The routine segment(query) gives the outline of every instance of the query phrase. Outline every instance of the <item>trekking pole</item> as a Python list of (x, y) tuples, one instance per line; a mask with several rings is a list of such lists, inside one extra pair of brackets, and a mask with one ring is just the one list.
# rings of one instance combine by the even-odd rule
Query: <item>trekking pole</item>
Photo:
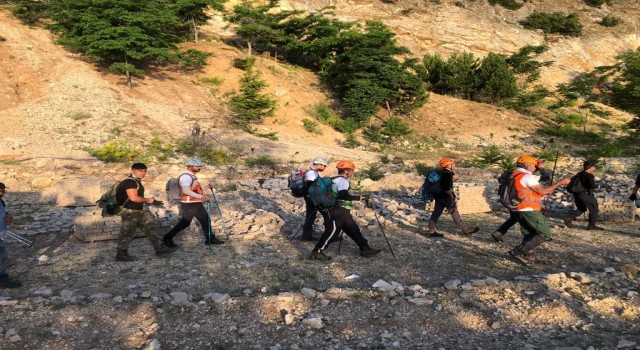
[[(303, 226), (299, 227), (299, 228), (293, 235), (289, 237), (289, 240), (292, 240), (296, 238), (297, 236), (307, 223), (308, 218), (307, 220), (305, 217), (305, 220), (303, 224)], [(314, 206), (312, 213), (313, 213), (317, 212), (317, 208), (315, 207)], [(305, 215), (306, 217), (306, 212)]]
[(553, 182), (557, 166), (557, 162), (559, 157), (559, 150), (557, 150), (556, 153), (555, 161), (554, 162), (554, 166), (551, 174), (550, 183), (553, 184)]
[(365, 203), (368, 208), (372, 209), (373, 212), (377, 222), (380, 228), (384, 238), (388, 246), (393, 257), (395, 258), (395, 255), (393, 251), (389, 241), (385, 233), (383, 226), (380, 221), (377, 214), (376, 210), (372, 208), (370, 201), (367, 199)]
[(33, 242), (25, 238), (13, 233), (9, 231), (6, 231), (6, 235), (11, 238), (20, 243), (28, 247), (31, 247), (33, 244)]
[(211, 225), (212, 227), (211, 213), (210, 206), (211, 202), (207, 200), (207, 204), (206, 208), (208, 216), (209, 223), (208, 228), (207, 239), (208, 243), (209, 241), (208, 248), (210, 251), (212, 249), (211, 239)]
[(213, 191), (213, 189), (210, 185), (210, 188), (212, 192), (212, 198), (216, 206), (221, 219), (223, 230), (225, 234), (226, 238), (229, 238), (229, 233), (226, 227), (226, 225), (219, 203), (215, 194)]

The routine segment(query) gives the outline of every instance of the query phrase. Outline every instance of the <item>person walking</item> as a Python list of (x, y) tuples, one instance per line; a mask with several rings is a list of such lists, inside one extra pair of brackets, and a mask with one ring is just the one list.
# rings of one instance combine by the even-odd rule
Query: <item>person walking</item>
[(14, 279), (10, 279), (7, 273), (8, 261), (8, 253), (6, 249), (5, 238), (7, 230), (7, 226), (13, 219), (12, 215), (7, 212), (6, 208), (6, 204), (3, 199), (7, 188), (4, 183), (0, 183), (0, 288), (17, 288), (22, 286), (21, 282)]
[(567, 227), (573, 228), (573, 221), (588, 210), (589, 213), (587, 230), (604, 230), (604, 228), (597, 226), (596, 223), (598, 218), (599, 210), (598, 203), (593, 193), (598, 187), (595, 181), (595, 177), (593, 174), (596, 169), (596, 164), (586, 160), (583, 165), (583, 170), (575, 175), (577, 177), (576, 181), (580, 184), (573, 187), (580, 189), (572, 192), (574, 199), (576, 209), (570, 212), (567, 217), (563, 219), (564, 222)]
[[(510, 210), (510, 217), (495, 231), (490, 236), (497, 242), (503, 242), (504, 237), (510, 228), (514, 226), (518, 221), (517, 214)], [(554, 171), (549, 171), (545, 169), (544, 160), (536, 160), (536, 170), (533, 172), (539, 172), (540, 176), (539, 182), (544, 183), (549, 182)], [(513, 170), (505, 171), (500, 177), (498, 181), (503, 185), (507, 185)]]
[(172, 252), (172, 250), (163, 246), (158, 236), (151, 232), (151, 225), (153, 224), (154, 216), (148, 209), (144, 207), (145, 203), (151, 205), (162, 205), (162, 202), (156, 200), (152, 197), (144, 197), (145, 188), (142, 184), (142, 179), (147, 175), (147, 166), (142, 163), (134, 163), (131, 167), (131, 175), (119, 183), (116, 189), (116, 201), (123, 209), (118, 213), (121, 217), (121, 228), (117, 243), (117, 250), (115, 260), (121, 262), (134, 261), (138, 259), (128, 254), (128, 248), (135, 235), (136, 229), (141, 229), (145, 235), (153, 245), (156, 255), (161, 256)]
[(543, 244), (544, 241), (551, 238), (551, 231), (546, 218), (542, 213), (542, 196), (553, 193), (558, 187), (566, 185), (571, 181), (568, 178), (546, 187), (539, 183), (539, 176), (534, 175), (535, 168), (537, 160), (532, 156), (519, 156), (516, 162), (517, 169), (513, 172), (514, 182), (518, 197), (521, 201), (514, 211), (516, 215), (521, 228), (521, 231), (524, 236), (521, 243), (508, 252), (509, 255), (521, 264), (528, 265), (532, 263), (531, 255), (536, 248)]
[(635, 181), (635, 184), (631, 191), (631, 193), (628, 200), (635, 201), (637, 200), (637, 193), (640, 188), (640, 173), (639, 173)]
[(196, 158), (191, 158), (186, 163), (186, 171), (179, 176), (179, 181), (182, 194), (180, 201), (182, 215), (180, 221), (167, 233), (163, 237), (162, 241), (165, 246), (171, 248), (180, 248), (173, 240), (176, 235), (190, 225), (194, 217), (198, 220), (203, 231), (205, 239), (204, 245), (215, 245), (224, 244), (225, 242), (215, 237), (211, 227), (210, 215), (207, 211), (203, 203), (210, 200), (212, 196), (204, 194), (204, 191), (196, 176), (205, 166), (203, 162)]
[(324, 253), (333, 239), (343, 231), (359, 246), (361, 257), (369, 257), (378, 254), (381, 250), (371, 248), (361, 232), (350, 211), (353, 205), (353, 201), (369, 201), (369, 195), (352, 195), (350, 192), (350, 179), (353, 175), (355, 171), (355, 164), (348, 160), (342, 160), (337, 163), (338, 175), (332, 179), (332, 188), (336, 201), (336, 205), (332, 208), (327, 209), (317, 208), (325, 211), (325, 228), (323, 234), (310, 254), (308, 259), (315, 260), (331, 260), (332, 258)]
[(437, 231), (436, 227), (438, 220), (444, 209), (447, 209), (458, 228), (462, 230), (463, 234), (467, 236), (479, 231), (479, 227), (469, 227), (464, 224), (457, 209), (456, 196), (454, 192), (453, 186), (455, 178), (455, 160), (451, 158), (443, 158), (438, 162), (441, 169), (440, 174), (440, 185), (441, 191), (433, 194), (435, 204), (434, 209), (429, 220), (428, 233), (428, 237), (436, 238), (445, 236)]
[[(305, 209), (306, 209), (301, 240), (304, 241), (315, 241), (312, 235), (313, 233), (313, 227), (318, 211), (308, 194), (304, 196), (305, 204)], [(309, 169), (305, 173), (305, 180), (307, 188), (313, 185), (313, 182), (320, 177), (320, 172), (323, 172), (329, 163), (324, 157), (316, 157), (312, 162), (312, 164)], [(324, 216), (324, 212), (320, 214)]]

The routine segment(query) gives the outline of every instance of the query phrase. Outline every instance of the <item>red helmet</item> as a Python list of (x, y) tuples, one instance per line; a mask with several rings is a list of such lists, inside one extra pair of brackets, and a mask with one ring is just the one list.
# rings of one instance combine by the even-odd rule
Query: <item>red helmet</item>
[(336, 166), (337, 169), (348, 169), (355, 170), (355, 164), (352, 162), (348, 160), (342, 160), (338, 162)]
[(439, 162), (439, 166), (443, 168), (448, 167), (446, 166), (451, 165), (455, 163), (455, 160), (452, 158), (442, 158)]

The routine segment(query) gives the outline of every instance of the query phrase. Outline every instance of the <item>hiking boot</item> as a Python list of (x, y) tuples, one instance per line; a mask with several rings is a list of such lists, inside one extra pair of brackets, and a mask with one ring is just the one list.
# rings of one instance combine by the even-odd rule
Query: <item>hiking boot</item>
[(226, 243), (226, 242), (215, 237), (212, 237), (210, 240), (206, 239), (204, 244), (207, 245), (220, 245)]
[(466, 236), (470, 236), (474, 233), (478, 232), (481, 229), (477, 226), (475, 227), (466, 227), (462, 229), (463, 234)]
[(605, 230), (604, 228), (600, 227), (595, 224), (589, 223), (586, 229), (589, 230)]
[(503, 237), (504, 235), (500, 232), (498, 231), (494, 231), (496, 232), (491, 233), (491, 237), (498, 243), (503, 242)]
[(310, 254), (308, 258), (310, 260), (328, 261), (332, 259), (332, 257), (324, 254), (323, 252), (319, 251), (313, 250)]
[(516, 247), (508, 252), (509, 256), (519, 263), (525, 266), (528, 266), (532, 263), (527, 259), (526, 254), (518, 252)]
[(154, 246), (155, 252), (157, 256), (161, 256), (169, 254), (175, 251), (176, 249), (169, 248), (161, 244)]
[(5, 288), (9, 289), (18, 288), (22, 286), (22, 284), (21, 282), (16, 280), (12, 280), (8, 278), (7, 278), (0, 280), (0, 288)]
[(137, 259), (136, 257), (129, 255), (127, 249), (117, 249), (117, 253), (115, 259), (115, 261), (120, 262), (127, 262), (136, 261)]
[(444, 237), (444, 235), (435, 231), (433, 232), (429, 232), (427, 233), (427, 237), (432, 238), (439, 238)]
[(381, 252), (381, 250), (377, 249), (371, 248), (367, 246), (361, 249), (360, 254), (363, 257), (369, 257), (377, 254)]
[(565, 217), (567, 218), (563, 218), (563, 222), (567, 228), (573, 228), (573, 223), (572, 223), (574, 219), (573, 217)]
[(162, 241), (164, 246), (171, 249), (175, 249), (174, 250), (179, 248), (179, 245), (175, 244), (175, 243), (172, 238), (167, 238), (169, 239), (164, 238)]

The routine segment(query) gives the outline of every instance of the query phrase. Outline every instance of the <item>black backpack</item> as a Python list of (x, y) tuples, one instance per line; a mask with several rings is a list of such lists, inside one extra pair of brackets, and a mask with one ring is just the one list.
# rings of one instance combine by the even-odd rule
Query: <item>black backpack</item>
[[(527, 173), (520, 172), (515, 174), (513, 173), (509, 174), (508, 182), (500, 184), (499, 189), (499, 200), (502, 205), (506, 208), (510, 210), (514, 210), (522, 203), (522, 198), (519, 198), (515, 184), (523, 176)], [(504, 173), (499, 180), (503, 178)]]
[(586, 189), (582, 183), (580, 175), (580, 173), (576, 173), (571, 179), (569, 183), (566, 187), (567, 192), (574, 194), (582, 193), (582, 192), (586, 191)]
[(291, 193), (294, 197), (298, 198), (306, 196), (308, 194), (308, 190), (306, 182), (306, 170), (297, 167), (294, 171), (292, 171), (288, 177), (288, 187), (291, 191)]
[(425, 177), (425, 180), (423, 184), (421, 193), (425, 196), (429, 194), (433, 195), (434, 194), (443, 193), (441, 184), (442, 172), (439, 170), (430, 170)]

